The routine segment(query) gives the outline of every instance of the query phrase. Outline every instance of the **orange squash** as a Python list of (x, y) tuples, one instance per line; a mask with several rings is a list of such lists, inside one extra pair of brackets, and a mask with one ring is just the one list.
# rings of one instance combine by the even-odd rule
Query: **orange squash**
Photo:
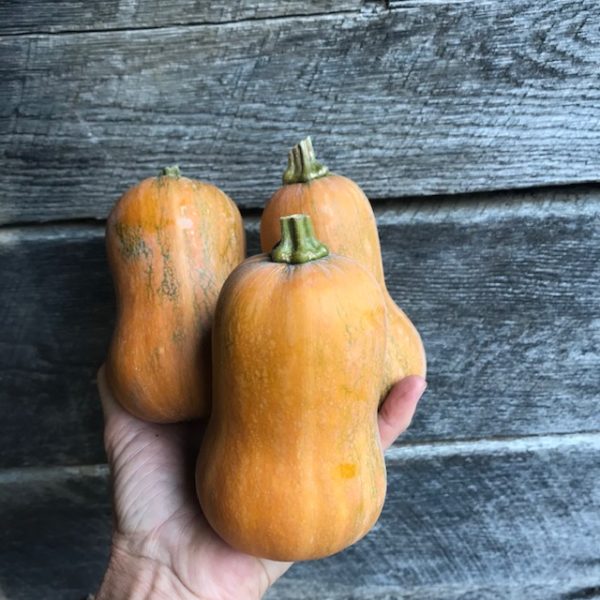
[(426, 356), (419, 333), (406, 315), (395, 303), (386, 289), (378, 233), (374, 215), (369, 201), (359, 186), (348, 178), (332, 173), (316, 159), (310, 136), (291, 149), (288, 158), (288, 167), (283, 176), (283, 186), (277, 190), (265, 206), (260, 225), (261, 249), (266, 253), (279, 239), (279, 217), (295, 213), (307, 213), (312, 219), (316, 235), (335, 253), (353, 258), (368, 269), (380, 283), (385, 294), (388, 313), (388, 339), (385, 363), (385, 393), (397, 381), (405, 376), (414, 374), (425, 377), (426, 371)]
[(381, 288), (371, 274), (354, 260), (331, 254), (314, 238), (309, 218), (301, 214), (282, 219), (282, 240), (270, 256), (264, 254), (245, 260), (226, 281), (217, 304), (213, 334), (213, 383), (214, 407), (199, 454), (196, 475), (198, 497), (206, 518), (217, 533), (233, 547), (259, 557), (285, 561), (313, 559), (333, 554), (363, 537), (378, 519), (385, 497), (386, 479), (384, 460), (377, 427), (377, 408), (382, 389), (386, 331), (386, 308)]
[(106, 363), (106, 377), (112, 392), (119, 402), (135, 416), (154, 422), (175, 422), (208, 416), (210, 408), (211, 373), (210, 335), (218, 294), (227, 276), (245, 257), (245, 240), (241, 216), (233, 201), (214, 185), (182, 177), (177, 167), (165, 168), (158, 177), (149, 178), (128, 190), (117, 202), (108, 219), (106, 230), (106, 247), (117, 298), (117, 319)]

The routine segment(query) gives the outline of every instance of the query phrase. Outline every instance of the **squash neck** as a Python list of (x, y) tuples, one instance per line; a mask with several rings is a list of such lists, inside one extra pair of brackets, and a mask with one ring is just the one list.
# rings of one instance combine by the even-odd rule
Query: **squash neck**
[(324, 165), (317, 161), (310, 136), (309, 136), (292, 148), (288, 154), (288, 165), (282, 179), (284, 184), (306, 183), (318, 178), (325, 176), (329, 173), (329, 169)]
[(275, 262), (291, 264), (302, 264), (323, 258), (329, 255), (329, 251), (327, 247), (316, 239), (310, 216), (303, 214), (296, 214), (280, 218), (281, 228), (281, 240), (273, 249), (271, 253), (271, 259)]

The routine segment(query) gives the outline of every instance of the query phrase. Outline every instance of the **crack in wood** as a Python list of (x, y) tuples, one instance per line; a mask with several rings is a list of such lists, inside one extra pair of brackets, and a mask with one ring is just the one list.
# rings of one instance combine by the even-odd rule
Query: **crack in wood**
[[(41, 28), (31, 31), (4, 32), (0, 29), (0, 41), (4, 38), (47, 36), (58, 36), (138, 32), (148, 32), (172, 29), (193, 29), (205, 27), (223, 27), (265, 22), (290, 21), (304, 19), (320, 19), (344, 16), (355, 16), (364, 12), (361, 6), (354, 10), (333, 10), (325, 12), (291, 13), (259, 17), (247, 17), (236, 19), (220, 21), (203, 20), (199, 21), (192, 20), (188, 21), (173, 21), (162, 23), (158, 25), (122, 26), (81, 29), (74, 28), (48, 29)], [(385, 4), (387, 0), (364, 0), (364, 3)]]

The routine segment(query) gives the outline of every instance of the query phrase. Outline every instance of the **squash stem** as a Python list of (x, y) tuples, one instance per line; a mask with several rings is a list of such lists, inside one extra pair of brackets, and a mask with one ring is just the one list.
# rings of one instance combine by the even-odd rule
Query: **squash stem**
[(324, 165), (317, 161), (310, 136), (309, 136), (292, 148), (288, 154), (288, 165), (282, 179), (284, 184), (305, 183), (324, 176), (329, 173), (329, 169)]
[(165, 176), (177, 178), (181, 177), (181, 173), (180, 169), (178, 165), (174, 165), (172, 166), (165, 167), (159, 172), (159, 177), (163, 177)]
[(281, 240), (273, 249), (271, 253), (271, 259), (275, 262), (281, 262), (291, 264), (302, 264), (325, 257), (329, 255), (329, 251), (327, 247), (316, 239), (312, 223), (310, 216), (303, 214), (295, 214), (280, 218), (281, 228)]

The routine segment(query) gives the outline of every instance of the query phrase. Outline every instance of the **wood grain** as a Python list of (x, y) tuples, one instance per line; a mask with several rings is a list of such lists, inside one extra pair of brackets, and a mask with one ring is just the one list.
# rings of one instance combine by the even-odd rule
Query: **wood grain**
[[(267, 597), (273, 600), (297, 600), (316, 597), (325, 600), (370, 599), (457, 600), (597, 598), (600, 579), (597, 544), (600, 533), (600, 435), (583, 434), (571, 436), (551, 436), (526, 440), (465, 443), (449, 447), (436, 444), (394, 449), (388, 457), (389, 493), (381, 519), (373, 531), (355, 546), (329, 559), (295, 565), (272, 589)], [(10, 600), (76, 598), (96, 589), (106, 564), (110, 531), (109, 508), (105, 468), (41, 469), (14, 471), (0, 476), (0, 512), (4, 517), (0, 535), (0, 587)]]
[[(423, 335), (429, 361), (428, 390), (406, 439), (410, 441), (463, 439), (600, 430), (600, 403), (600, 189), (590, 187), (525, 194), (499, 194), (477, 198), (426, 200), (381, 205), (378, 216), (387, 280), (394, 299), (405, 309)], [(0, 422), (0, 467), (49, 464), (87, 464), (105, 461), (101, 443), (101, 419), (94, 379), (108, 344), (113, 320), (113, 296), (104, 254), (103, 229), (100, 225), (64, 225), (33, 228), (4, 228), (0, 233), (0, 303), (3, 327), (0, 343), (0, 406), (9, 417)], [(247, 219), (249, 253), (258, 251), (257, 219)]]
[(0, 186), (0, 223), (10, 223), (105, 216), (114, 200), (130, 185), (167, 164), (179, 162), (186, 173), (216, 182), (245, 207), (260, 207), (278, 185), (289, 146), (311, 133), (318, 153), (332, 168), (357, 180), (375, 199), (591, 181), (597, 180), (600, 149), (600, 87), (597, 67), (600, 60), (600, 5), (593, 0), (540, 3), (512, 0), (504, 2), (399, 4), (397, 9), (346, 14), (248, 21), (211, 26), (193, 25), (153, 29), (2, 37), (0, 43), (0, 154), (4, 166)]
[(0, 268), (3, 284), (0, 288), (0, 308), (3, 326), (0, 336), (0, 405), (7, 416), (0, 424), (0, 466), (47, 464), (84, 464), (105, 462), (102, 444), (102, 419), (95, 384), (95, 374), (103, 359), (111, 332), (114, 310), (112, 286), (105, 259), (102, 227), (61, 226), (52, 228), (7, 230), (0, 231)]
[(0, 513), (3, 517), (0, 532), (0, 597), (9, 600), (36, 600), (41, 597), (47, 600), (83, 600), (88, 592), (96, 592), (107, 564), (111, 527), (111, 511), (106, 467), (89, 467), (82, 469), (39, 470), (6, 472), (0, 471)]
[(600, 424), (600, 375), (600, 250), (600, 198), (596, 193), (565, 195), (544, 191), (533, 194), (487, 196), (481, 201), (443, 199), (429, 204), (418, 200), (404, 204), (402, 208), (379, 212), (379, 227), (388, 288), (399, 305), (405, 308), (422, 334), (428, 356), (428, 389), (408, 439), (474, 437), (598, 429)]
[(312, 15), (357, 11), (367, 4), (362, 0), (287, 0), (283, 2), (276, 0), (262, 0), (258, 3), (241, 0), (146, 0), (142, 2), (131, 2), (127, 0), (107, 0), (89, 3), (84, 0), (4, 0), (0, 5), (0, 34), (11, 33), (98, 31), (110, 29), (129, 29), (183, 25), (211, 24), (289, 16)]

